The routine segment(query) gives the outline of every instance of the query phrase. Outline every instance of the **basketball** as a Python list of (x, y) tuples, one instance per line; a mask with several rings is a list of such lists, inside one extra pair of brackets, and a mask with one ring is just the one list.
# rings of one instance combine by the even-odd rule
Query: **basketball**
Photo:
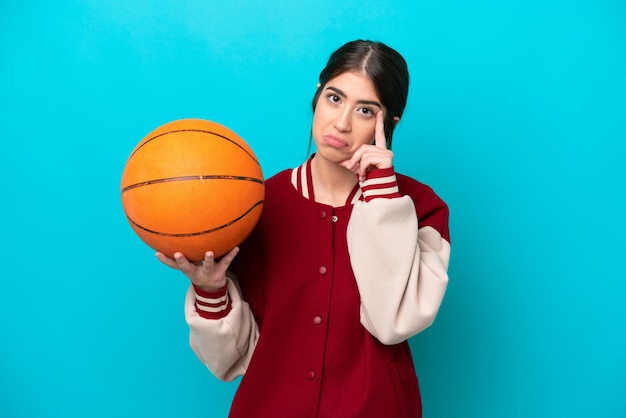
[(242, 242), (251, 232), (257, 223), (261, 214), (264, 200), (264, 179), (261, 167), (254, 153), (247, 143), (231, 130), (215, 122), (199, 119), (184, 119), (167, 123), (157, 128), (140, 141), (129, 156), (123, 171), (121, 183), (121, 197), (123, 209), (127, 219), (134, 231), (148, 246), (170, 257), (176, 252), (181, 252), (191, 261), (203, 260), (206, 251), (213, 251), (216, 257), (223, 255)]

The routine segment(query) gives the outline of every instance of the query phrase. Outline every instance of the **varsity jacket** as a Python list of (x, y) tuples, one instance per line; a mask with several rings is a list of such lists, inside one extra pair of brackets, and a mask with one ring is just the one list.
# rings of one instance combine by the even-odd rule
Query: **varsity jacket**
[(447, 206), (429, 187), (390, 169), (377, 169), (369, 172), (365, 181), (357, 185), (343, 207), (333, 207), (315, 202), (309, 160), (299, 168), (282, 172), (267, 180), (263, 212), (256, 228), (240, 247), (225, 288), (211, 294), (191, 286), (186, 296), (185, 311), (190, 331), (190, 345), (200, 360), (219, 378), (228, 381), (243, 375), (231, 407), (230, 418), (335, 417), (421, 417), (421, 402), (418, 383), (407, 339), (431, 325), (440, 307), (448, 281), (447, 270), (450, 253)]

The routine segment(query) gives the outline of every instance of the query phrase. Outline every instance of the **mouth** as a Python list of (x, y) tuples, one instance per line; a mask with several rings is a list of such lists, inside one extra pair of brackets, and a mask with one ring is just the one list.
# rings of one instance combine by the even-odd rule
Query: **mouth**
[(338, 137), (331, 135), (324, 135), (324, 140), (329, 146), (337, 148), (346, 148), (348, 145), (345, 141)]

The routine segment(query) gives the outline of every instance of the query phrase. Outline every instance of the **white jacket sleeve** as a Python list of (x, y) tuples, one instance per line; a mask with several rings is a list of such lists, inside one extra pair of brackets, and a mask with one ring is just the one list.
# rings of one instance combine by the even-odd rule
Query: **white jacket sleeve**
[[(201, 361), (220, 380), (230, 381), (245, 373), (257, 342), (259, 333), (258, 327), (248, 304), (242, 300), (240, 292), (235, 281), (229, 278), (226, 292), (224, 296), (216, 299), (209, 299), (199, 295), (192, 285), (188, 290), (185, 303), (185, 317), (190, 329), (190, 346)], [(198, 312), (204, 312), (209, 310), (214, 312), (213, 319), (203, 316)]]
[(349, 252), (361, 299), (360, 318), (362, 325), (383, 344), (397, 344), (420, 332), (432, 324), (437, 314), (446, 290), (448, 279), (447, 271), (450, 254), (450, 244), (431, 226), (419, 227), (414, 204), (410, 196), (378, 198), (356, 203), (348, 226), (347, 236)]

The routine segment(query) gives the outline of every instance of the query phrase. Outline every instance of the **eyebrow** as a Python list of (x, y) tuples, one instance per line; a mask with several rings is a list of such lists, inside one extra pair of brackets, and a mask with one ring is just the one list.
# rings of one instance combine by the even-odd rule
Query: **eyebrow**
[[(373, 105), (378, 107), (382, 110), (382, 105), (377, 101), (364, 100), (360, 100), (356, 103), (362, 104)], [(343, 98), (346, 98), (347, 96), (343, 91), (337, 88), (332, 86), (328, 86), (327, 89), (334, 91), (335, 93)]]

